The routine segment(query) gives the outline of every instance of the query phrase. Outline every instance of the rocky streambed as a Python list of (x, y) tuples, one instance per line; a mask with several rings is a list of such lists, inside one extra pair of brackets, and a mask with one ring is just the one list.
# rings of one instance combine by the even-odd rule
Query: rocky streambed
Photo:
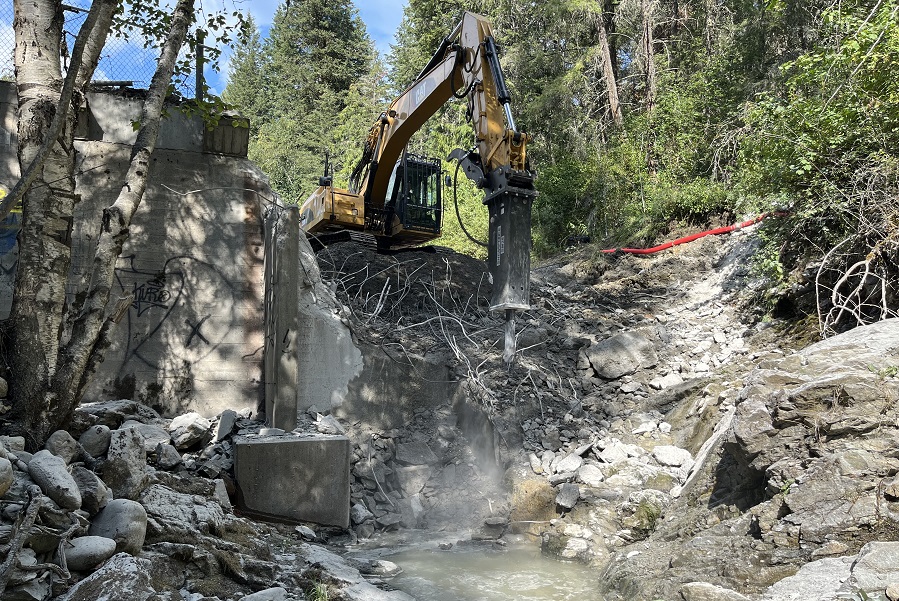
[(67, 431), (55, 433), (43, 451), (30, 455), (19, 439), (0, 439), (0, 539), (5, 559), (0, 568), (3, 599), (251, 599), (409, 599), (390, 583), (404, 562), (387, 557), (414, 534), (422, 554), (491, 552), (529, 545), (547, 557), (579, 563), (593, 576), (591, 598), (696, 600), (896, 598), (899, 563), (896, 523), (899, 510), (899, 411), (899, 324), (894, 320), (858, 329), (810, 346), (792, 334), (794, 323), (760, 320), (747, 301), (758, 287), (747, 267), (754, 245), (750, 231), (722, 240), (709, 240), (654, 258), (594, 256), (588, 248), (534, 269), (531, 310), (519, 318), (517, 362), (508, 370), (502, 363), (502, 322), (486, 310), (488, 290), (481, 263), (446, 252), (380, 256), (346, 242), (318, 254), (321, 269), (357, 340), (382, 348), (394, 358), (449, 367), (459, 392), (451, 404), (414, 411), (393, 428), (381, 429), (314, 409), (302, 416), (301, 430), (346, 434), (352, 442), (351, 527), (346, 530), (305, 525), (263, 523), (245, 518), (234, 505), (233, 436), (255, 436), (262, 424), (249, 414), (225, 413), (211, 420), (192, 414), (167, 418), (129, 399), (85, 404)]

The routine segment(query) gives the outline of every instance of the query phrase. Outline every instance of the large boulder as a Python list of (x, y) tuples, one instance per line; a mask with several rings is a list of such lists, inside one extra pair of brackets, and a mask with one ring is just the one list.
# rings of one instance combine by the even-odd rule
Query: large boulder
[(82, 509), (88, 512), (91, 516), (95, 515), (106, 506), (111, 497), (111, 493), (103, 481), (93, 472), (81, 466), (77, 465), (72, 468), (71, 474), (77, 485), (82, 498)]
[(586, 352), (586, 356), (596, 373), (602, 378), (612, 380), (631, 374), (642, 368), (651, 368), (658, 364), (658, 359), (653, 342), (641, 334), (631, 332), (622, 332), (591, 346)]
[(0, 497), (6, 494), (14, 482), (14, 471), (11, 462), (5, 457), (0, 459)]
[(57, 430), (50, 435), (45, 444), (45, 449), (49, 451), (53, 454), (62, 458), (67, 464), (71, 463), (74, 458), (77, 457), (80, 451), (77, 441), (65, 430)]
[(197, 413), (191, 412), (179, 416), (173, 419), (169, 426), (169, 430), (174, 446), (180, 450), (186, 449), (194, 446), (202, 442), (209, 433), (211, 426), (211, 422)]
[(146, 601), (151, 598), (159, 598), (156, 591), (151, 584), (151, 565), (150, 561), (120, 553), (112, 558), (101, 568), (76, 584), (64, 594), (56, 599), (59, 601), (96, 601), (100, 599), (138, 601)]
[(87, 429), (79, 438), (79, 442), (86, 452), (94, 458), (98, 458), (104, 455), (107, 451), (109, 447), (111, 439), (111, 431), (109, 427), (103, 424), (97, 424)]
[(131, 427), (111, 432), (111, 439), (106, 461), (104, 465), (102, 474), (104, 482), (111, 488), (116, 498), (136, 499), (147, 484), (146, 461), (146, 454), (143, 436), (136, 430)]
[(67, 566), (70, 570), (81, 571), (92, 569), (115, 554), (117, 545), (115, 541), (109, 538), (97, 536), (83, 536), (67, 542), (63, 547), (63, 551)]
[(215, 500), (177, 492), (163, 485), (155, 484), (147, 488), (139, 498), (147, 513), (151, 528), (158, 533), (189, 533), (199, 531), (204, 533), (215, 532), (224, 521), (224, 512), (221, 505)]
[(151, 408), (139, 402), (127, 399), (105, 401), (83, 404), (78, 407), (77, 412), (90, 415), (100, 424), (108, 426), (112, 430), (118, 429), (122, 423), (129, 419), (149, 423), (154, 423), (161, 419), (159, 414)]
[(119, 429), (121, 430), (128, 429), (132, 429), (140, 433), (144, 439), (144, 448), (147, 453), (153, 453), (159, 444), (169, 444), (171, 441), (171, 436), (165, 429), (157, 425), (144, 423), (134, 420), (126, 420)]
[(76, 510), (81, 507), (82, 499), (78, 486), (68, 470), (65, 460), (45, 449), (37, 452), (28, 463), (28, 467), (31, 477), (40, 488), (43, 493), (64, 509)]
[(136, 555), (140, 552), (145, 539), (147, 527), (147, 513), (143, 506), (138, 502), (126, 499), (114, 499), (107, 504), (105, 508), (94, 517), (88, 532), (91, 536), (100, 536), (112, 539), (116, 542), (116, 551)]

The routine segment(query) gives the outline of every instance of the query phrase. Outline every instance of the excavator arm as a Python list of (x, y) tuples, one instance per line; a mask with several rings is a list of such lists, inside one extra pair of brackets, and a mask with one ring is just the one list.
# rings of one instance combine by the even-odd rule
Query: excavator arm
[[(488, 266), (494, 286), (490, 309), (507, 311), (506, 362), (514, 355), (514, 311), (529, 308), (529, 285), (531, 205), (537, 194), (534, 185), (536, 174), (529, 167), (527, 153), (528, 135), (518, 131), (510, 108), (511, 98), (502, 73), (490, 23), (483, 17), (467, 11), (412, 84), (376, 119), (365, 140), (363, 156), (351, 177), (351, 190), (335, 189), (326, 176), (301, 208), (301, 222), (307, 233), (339, 228), (363, 230), (375, 234), (382, 246), (417, 244), (440, 236), (441, 208), (438, 165), (405, 153), (409, 140), (439, 108), (454, 97), (467, 99), (467, 112), (476, 137), (473, 151), (455, 150), (448, 158), (458, 161), (465, 174), (484, 192), (489, 215)], [(430, 228), (408, 216), (412, 211), (431, 212)]]

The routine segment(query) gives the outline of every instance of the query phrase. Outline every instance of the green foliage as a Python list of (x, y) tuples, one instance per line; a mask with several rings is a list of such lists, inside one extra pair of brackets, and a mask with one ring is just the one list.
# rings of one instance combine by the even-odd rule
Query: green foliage
[(316, 582), (306, 590), (306, 596), (311, 601), (328, 601), (330, 598), (330, 593), (328, 585), (322, 582)]
[(353, 148), (360, 146), (369, 123), (374, 119), (383, 100), (374, 47), (356, 10), (349, 0), (293, 0), (278, 7), (268, 39), (261, 42), (254, 23), (249, 19), (239, 36), (224, 97), (250, 119), (251, 135), (249, 154), (270, 176), (273, 186), (287, 202), (300, 203), (314, 190), (323, 171), (324, 157), (328, 152), (334, 160), (335, 170), (345, 180), (353, 153), (348, 146), (352, 131)]
[(773, 91), (760, 95), (748, 112), (749, 134), (742, 142), (740, 184), (746, 192), (766, 200), (768, 209), (787, 205), (792, 213), (770, 237), (771, 244), (776, 246), (786, 274), (811, 252), (823, 253), (846, 238), (858, 238), (863, 249), (874, 249), (880, 241), (896, 234), (895, 195), (899, 187), (899, 80), (893, 75), (899, 68), (899, 28), (896, 23), (899, 4), (895, 0), (879, 3), (873, 10), (865, 3), (826, 11), (823, 15), (822, 44), (781, 67), (782, 82)]

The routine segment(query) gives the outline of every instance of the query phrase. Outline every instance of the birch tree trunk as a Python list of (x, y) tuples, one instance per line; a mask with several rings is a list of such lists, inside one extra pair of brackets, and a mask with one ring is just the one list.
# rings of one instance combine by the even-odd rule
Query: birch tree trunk
[(131, 161), (119, 194), (115, 202), (103, 211), (101, 230), (92, 264), (91, 276), (85, 298), (74, 321), (65, 346), (60, 349), (60, 367), (53, 382), (57, 395), (60, 415), (70, 415), (81, 399), (85, 389), (102, 358), (102, 354), (109, 344), (109, 334), (116, 323), (122, 318), (133, 299), (129, 297), (118, 299), (114, 306), (109, 306), (114, 280), (114, 269), (128, 235), (131, 222), (143, 198), (148, 179), (151, 157), (157, 142), (164, 104), (172, 78), (179, 52), (184, 44), (189, 27), (193, 20), (194, 0), (179, 0), (173, 12), (170, 29), (164, 45), (142, 109), (140, 127), (131, 155)]
[[(19, 97), (19, 162), (24, 175), (34, 162), (36, 171), (31, 185), (24, 185), (22, 227), (14, 298), (9, 322), (12, 372), (10, 384), (12, 414), (4, 417), (14, 432), (24, 436), (31, 450), (41, 447), (49, 434), (69, 421), (108, 339), (109, 328), (124, 311), (121, 303), (107, 312), (114, 266), (128, 233), (128, 227), (145, 191), (150, 157), (156, 143), (164, 101), (178, 55), (193, 17), (194, 0), (180, 0), (173, 12), (170, 29), (143, 110), (140, 128), (125, 182), (116, 202), (105, 210), (88, 293), (80, 306), (67, 307), (66, 286), (70, 271), (72, 218), (76, 200), (74, 174), (74, 125), (81, 94), (68, 101), (65, 96), (60, 61), (63, 18), (62, 3), (55, 0), (15, 0), (16, 80)], [(72, 57), (76, 88), (83, 88), (91, 78), (120, 0), (95, 0), (83, 29), (75, 46), (84, 56)], [(46, 132), (51, 132), (50, 148), (43, 159), (41, 151)], [(54, 123), (57, 110), (66, 112)]]
[(50, 383), (57, 367), (58, 348), (65, 309), (65, 293), (70, 264), (72, 216), (76, 202), (74, 174), (75, 153), (73, 145), (75, 120), (82, 96), (80, 90), (89, 80), (98, 61), (117, 3), (109, 0), (95, 2), (78, 37), (65, 83), (61, 73), (60, 54), (64, 16), (61, 2), (57, 0), (18, 1), (14, 3), (16, 44), (14, 57), (19, 108), (18, 133), (18, 156), (23, 179), (32, 179), (15, 188), (10, 200), (22, 198), (23, 219), (19, 239), (19, 254), (10, 323), (13, 376), (10, 383), (14, 418), (31, 445), (44, 435), (38, 424), (47, 423), (54, 396)]

